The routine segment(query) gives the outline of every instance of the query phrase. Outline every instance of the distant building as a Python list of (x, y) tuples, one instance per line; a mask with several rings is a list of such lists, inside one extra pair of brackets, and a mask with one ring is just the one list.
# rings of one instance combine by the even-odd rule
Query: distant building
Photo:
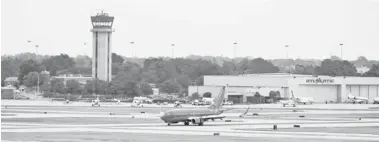
[(292, 97), (292, 93), (299, 97), (311, 97), (315, 99), (315, 102), (321, 103), (326, 101), (331, 102), (341, 103), (348, 100), (346, 92), (350, 92), (355, 96), (367, 97), (371, 103), (374, 97), (379, 97), (379, 77), (335, 76), (336, 77), (328, 76), (319, 76), (278, 73), (273, 73), (271, 74), (255, 74), (232, 76), (204, 76), (204, 86), (189, 86), (188, 91), (189, 95), (190, 95), (196, 92), (202, 96), (205, 92), (209, 92), (213, 95), (210, 97), (214, 98), (218, 95), (222, 86), (228, 85), (226, 92), (225, 99), (238, 103), (253, 102), (254, 96), (257, 93), (264, 97), (268, 97), (271, 91), (278, 92), (280, 93), (280, 97), (288, 99), (288, 98)]
[(15, 86), (16, 83), (19, 83), (18, 78), (19, 77), (7, 77), (4, 81), (5, 86), (6, 86), (10, 85)]
[(65, 84), (67, 84), (65, 83), (69, 80), (76, 80), (82, 85), (84, 85), (88, 82), (86, 81), (93, 80), (93, 78), (91, 77), (84, 77), (83, 75), (79, 74), (63, 74), (65, 75), (53, 76), (52, 75), (51, 80), (54, 79), (63, 79)]

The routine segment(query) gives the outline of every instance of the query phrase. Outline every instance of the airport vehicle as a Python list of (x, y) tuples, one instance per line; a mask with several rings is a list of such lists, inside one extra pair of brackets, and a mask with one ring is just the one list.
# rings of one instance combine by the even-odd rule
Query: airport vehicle
[(375, 97), (374, 99), (373, 97), (373, 104), (379, 104), (379, 97)]
[(205, 105), (211, 105), (212, 104), (214, 99), (212, 98), (203, 98), (202, 101), (203, 101)]
[(280, 100), (280, 102), (283, 106), (283, 107), (287, 106), (291, 106), (296, 107), (296, 102), (295, 101), (290, 99), (291, 100)]
[(368, 101), (368, 98), (364, 97), (354, 96), (350, 93), (352, 92), (348, 92), (347, 91), (348, 101), (354, 103), (352, 104), (360, 103), (358, 104), (366, 103), (367, 105)]
[(297, 104), (304, 104), (304, 105), (308, 103), (308, 104), (312, 104), (314, 101), (314, 99), (313, 98), (305, 97), (299, 97), (295, 96), (293, 90), (291, 90), (292, 98)]
[(225, 92), (226, 87), (222, 87), (219, 95), (215, 100), (213, 104), (208, 107), (201, 108), (181, 109), (175, 109), (164, 112), (161, 106), (161, 119), (170, 126), (173, 122), (174, 123), (184, 122), (184, 125), (189, 125), (190, 121), (194, 124), (198, 124), (199, 126), (203, 125), (205, 121), (217, 119), (221, 119), (221, 120), (226, 117), (225, 116), (221, 116), (219, 115), (225, 111), (227, 111), (222, 109), (222, 104), (224, 97), (226, 90)]
[(96, 100), (92, 100), (92, 107), (96, 106), (100, 107), (100, 101), (98, 96)]
[(152, 100), (146, 97), (134, 97), (133, 100), (133, 102), (139, 102), (143, 103), (152, 104)]
[(225, 105), (233, 105), (233, 102), (231, 101), (226, 101), (222, 104)]
[(177, 100), (174, 104), (174, 107), (182, 107), (181, 103), (178, 101)]
[(201, 100), (196, 100), (192, 102), (192, 105), (206, 105), (206, 103)]
[(71, 102), (67, 99), (64, 103), (65, 104), (69, 104)]
[(17, 94), (13, 97), (17, 100), (29, 100), (30, 98), (25, 95), (21, 95)]
[(143, 107), (142, 101), (138, 101), (137, 100), (133, 101), (133, 103), (131, 105), (131, 107)]

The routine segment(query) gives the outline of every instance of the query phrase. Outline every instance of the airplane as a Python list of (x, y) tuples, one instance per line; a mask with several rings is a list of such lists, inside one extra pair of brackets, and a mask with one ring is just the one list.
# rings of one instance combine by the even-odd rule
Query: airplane
[(190, 121), (194, 124), (198, 124), (199, 126), (203, 125), (205, 121), (218, 119), (222, 120), (226, 116), (220, 116), (220, 114), (228, 110), (222, 109), (222, 103), (224, 99), (226, 86), (225, 86), (221, 88), (221, 91), (217, 98), (214, 99), (214, 103), (208, 107), (201, 108), (183, 109), (176, 109), (170, 110), (166, 112), (162, 111), (162, 106), (161, 109), (161, 119), (170, 126), (173, 122), (174, 123), (184, 122), (184, 125), (189, 125)]
[(369, 103), (368, 102), (369, 99), (365, 97), (360, 97), (354, 96), (350, 93), (352, 92), (347, 92), (347, 94), (349, 101), (351, 101), (354, 105), (356, 103), (360, 103), (361, 104), (365, 102), (365, 103)]
[(291, 90), (292, 98), (297, 104), (304, 104), (304, 105), (308, 103), (311, 104), (315, 101), (314, 100), (313, 98), (305, 97), (296, 97), (294, 94), (293, 90)]
[(283, 105), (284, 108), (286, 105), (296, 107), (296, 105), (300, 104), (304, 104), (304, 105), (308, 103), (311, 104), (315, 101), (314, 100), (313, 98), (303, 97), (296, 97), (294, 94), (293, 90), (291, 90), (291, 96), (292, 96), (290, 100), (280, 100), (280, 103), (284, 104)]

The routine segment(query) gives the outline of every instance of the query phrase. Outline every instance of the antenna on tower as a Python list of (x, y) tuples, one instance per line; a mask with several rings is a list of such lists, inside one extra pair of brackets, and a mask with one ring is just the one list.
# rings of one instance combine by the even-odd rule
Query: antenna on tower
[(101, 11), (101, 13), (98, 12), (97, 15), (104, 15), (106, 13), (102, 12), (105, 10), (103, 9), (96, 9), (97, 11)]

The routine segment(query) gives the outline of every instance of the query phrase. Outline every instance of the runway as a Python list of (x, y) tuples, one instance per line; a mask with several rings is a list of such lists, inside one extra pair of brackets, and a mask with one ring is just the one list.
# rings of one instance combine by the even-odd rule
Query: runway
[[(69, 104), (65, 105), (61, 102), (34, 103), (6, 102), (2, 102), (2, 122), (1, 126), (2, 130), (2, 141), (117, 141), (219, 141), (223, 142), (232, 141), (264, 141), (273, 142), (286, 140), (294, 142), (303, 141), (350, 141), (379, 141), (379, 113), (378, 109), (369, 109), (374, 105), (364, 104), (357, 105), (343, 104), (333, 104), (329, 105), (325, 104), (310, 105), (304, 106), (301, 105), (296, 108), (282, 108), (279, 104), (261, 105), (252, 105), (252, 108), (245, 117), (238, 117), (249, 106), (245, 105), (233, 106), (234, 109), (224, 113), (228, 122), (224, 120), (218, 120), (206, 122), (203, 126), (194, 125), (186, 126), (180, 123), (167, 126), (159, 117), (160, 108), (156, 105), (152, 104), (147, 108), (131, 108), (126, 104), (117, 105), (110, 103), (102, 105), (102, 107), (91, 107), (91, 104)], [(175, 109), (170, 105), (166, 105), (163, 110)], [(277, 125), (278, 129), (273, 131), (273, 125)], [(184, 108), (193, 106), (187, 105), (183, 105)], [(300, 125), (299, 128), (293, 126)], [(256, 113), (259, 115), (252, 115)], [(220, 135), (213, 135), (217, 133)]]

